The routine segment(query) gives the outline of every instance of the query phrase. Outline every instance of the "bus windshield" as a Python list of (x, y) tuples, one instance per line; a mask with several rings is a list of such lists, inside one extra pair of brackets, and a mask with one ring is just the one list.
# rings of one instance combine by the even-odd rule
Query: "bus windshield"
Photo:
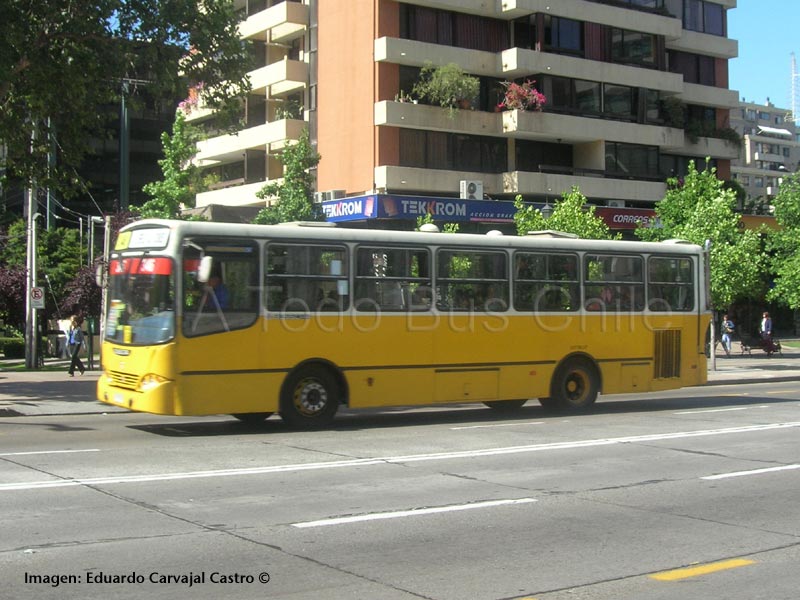
[(175, 330), (174, 288), (173, 259), (165, 257), (134, 257), (113, 259), (110, 264), (109, 295), (109, 307), (106, 322), (105, 339), (123, 344), (140, 345), (163, 343), (173, 339)]

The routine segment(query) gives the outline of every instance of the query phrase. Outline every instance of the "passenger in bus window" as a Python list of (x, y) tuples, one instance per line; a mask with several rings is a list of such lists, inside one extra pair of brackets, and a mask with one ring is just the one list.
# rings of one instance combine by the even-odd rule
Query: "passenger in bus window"
[(229, 305), (229, 293), (227, 288), (223, 282), (220, 273), (214, 273), (209, 278), (207, 284), (207, 292), (206, 305), (211, 309), (227, 309)]

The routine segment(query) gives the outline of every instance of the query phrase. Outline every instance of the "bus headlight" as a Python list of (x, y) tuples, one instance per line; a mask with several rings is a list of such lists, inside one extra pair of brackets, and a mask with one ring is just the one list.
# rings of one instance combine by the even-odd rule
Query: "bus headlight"
[(150, 389), (162, 383), (167, 381), (167, 379), (159, 375), (150, 373), (142, 377), (139, 387), (141, 391), (145, 391)]

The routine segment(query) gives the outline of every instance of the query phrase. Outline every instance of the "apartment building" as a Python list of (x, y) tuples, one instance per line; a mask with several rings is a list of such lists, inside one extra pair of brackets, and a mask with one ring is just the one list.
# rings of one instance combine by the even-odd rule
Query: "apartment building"
[(782, 177), (786, 174), (796, 172), (800, 163), (800, 132), (793, 120), (791, 110), (777, 107), (768, 100), (765, 105), (742, 100), (739, 107), (731, 112), (731, 125), (743, 138), (740, 157), (732, 161), (731, 168), (732, 176), (746, 191), (749, 198), (767, 209), (778, 192)]
[[(683, 174), (689, 161), (710, 157), (721, 178), (730, 178), (730, 161), (738, 157), (738, 148), (722, 135), (730, 128), (730, 111), (738, 107), (738, 93), (728, 89), (728, 60), (737, 55), (737, 42), (727, 38), (727, 11), (736, 7), (736, 0), (429, 0), (313, 0), (295, 1), (240, 0), (242, 37), (253, 41), (259, 67), (252, 72), (253, 91), (244, 108), (247, 127), (236, 135), (215, 135), (198, 145), (198, 162), (219, 176), (216, 188), (197, 197), (198, 204), (258, 205), (255, 193), (266, 181), (282, 177), (276, 154), (308, 127), (322, 157), (317, 174), (317, 190), (330, 201), (344, 198), (369, 199), (356, 208), (334, 207), (328, 213), (341, 220), (410, 217), (397, 208), (424, 206), (424, 202), (399, 202), (404, 198), (437, 199), (446, 213), (449, 200), (508, 201), (519, 195), (532, 202), (548, 202), (577, 185), (592, 203), (614, 209), (649, 209), (664, 196), (666, 176)], [(423, 66), (455, 63), (481, 81), (478, 100), (452, 115), (440, 107), (402, 101), (401, 92), (411, 91)], [(498, 110), (504, 82), (530, 80), (548, 98), (543, 111)], [(213, 115), (199, 109), (189, 116), (213, 133)], [(357, 212), (368, 205), (372, 213)]]

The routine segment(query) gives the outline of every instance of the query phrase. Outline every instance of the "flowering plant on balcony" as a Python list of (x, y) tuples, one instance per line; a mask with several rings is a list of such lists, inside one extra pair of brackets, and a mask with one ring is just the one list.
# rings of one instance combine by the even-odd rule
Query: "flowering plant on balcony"
[(200, 101), (200, 95), (204, 86), (204, 82), (200, 82), (189, 88), (187, 98), (182, 101), (178, 104), (178, 108), (187, 115), (191, 113), (193, 109), (197, 108)]
[(505, 92), (502, 101), (498, 104), (498, 108), (502, 110), (514, 110), (541, 111), (546, 102), (546, 97), (534, 87), (535, 80), (527, 80), (522, 83), (510, 82), (508, 81), (502, 82)]

